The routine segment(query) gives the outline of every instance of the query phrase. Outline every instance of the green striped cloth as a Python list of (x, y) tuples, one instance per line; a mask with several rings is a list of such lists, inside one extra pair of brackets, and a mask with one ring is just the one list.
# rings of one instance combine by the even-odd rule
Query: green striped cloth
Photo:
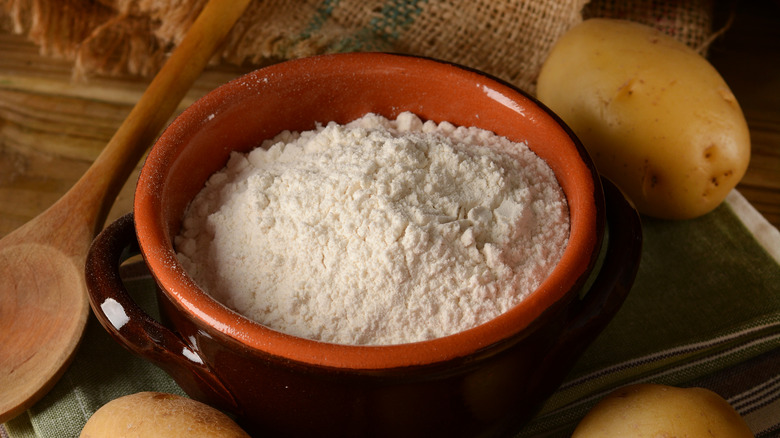
[[(780, 233), (763, 219), (738, 192), (732, 192), (726, 203), (702, 218), (681, 222), (643, 219), (644, 238), (643, 257), (635, 285), (623, 307), (605, 331), (578, 362), (570, 375), (518, 437), (566, 437), (590, 408), (606, 393), (622, 385), (635, 382), (653, 382), (681, 386), (700, 386), (710, 388), (728, 400), (743, 416), (758, 437), (777, 436), (780, 431)], [(92, 317), (83, 343), (72, 365), (52, 391), (34, 407), (0, 428), (0, 436), (12, 438), (76, 437), (88, 417), (103, 404), (121, 395), (147, 390), (182, 393), (172, 380), (159, 369), (129, 354), (112, 340)], [(128, 281), (141, 305), (153, 312), (149, 278), (142, 276)]]
[(733, 192), (725, 204), (712, 213), (693, 221), (675, 222), (643, 218), (644, 248), (635, 284), (622, 308), (604, 332), (577, 363), (569, 377), (546, 403), (539, 414), (519, 436), (526, 437), (568, 436), (576, 424), (597, 401), (615, 388), (629, 383), (650, 382), (681, 386), (702, 386), (713, 390), (728, 400), (746, 419), (756, 436), (776, 436), (780, 430), (780, 264), (780, 233), (763, 219), (738, 192)]

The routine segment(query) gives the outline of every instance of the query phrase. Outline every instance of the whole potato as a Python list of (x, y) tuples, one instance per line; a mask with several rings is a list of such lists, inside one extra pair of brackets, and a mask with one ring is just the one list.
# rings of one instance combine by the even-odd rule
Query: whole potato
[(617, 389), (600, 401), (581, 421), (573, 433), (572, 438), (620, 437), (626, 438), (689, 437), (730, 438), (753, 438), (753, 434), (741, 416), (719, 395), (709, 390), (701, 388), (683, 388), (654, 384), (635, 384)]
[(195, 438), (199, 437), (230, 438), (249, 438), (248, 434), (239, 427), (235, 422), (222, 412), (198, 401), (172, 394), (153, 392), (140, 392), (115, 399), (98, 409), (87, 422), (81, 432), (80, 438)]
[(563, 119), (580, 139), (592, 157), (600, 173), (614, 181), (632, 200), (639, 211), (647, 215), (670, 219), (683, 219), (697, 217), (714, 209), (745, 174), (750, 157), (750, 140), (747, 124), (736, 99), (723, 79), (707, 60), (680, 42), (648, 26), (619, 19), (588, 19), (571, 29), (556, 44), (543, 65), (538, 78), (537, 97)]

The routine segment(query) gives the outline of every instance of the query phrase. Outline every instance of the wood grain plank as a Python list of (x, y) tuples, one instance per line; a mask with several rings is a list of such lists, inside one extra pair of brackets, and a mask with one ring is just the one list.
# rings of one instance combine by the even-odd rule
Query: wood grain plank
[[(21, 36), (0, 32), (0, 236), (4, 236), (37, 215), (58, 199), (77, 181), (108, 142), (146, 88), (149, 80), (133, 77), (92, 77), (85, 81), (75, 81), (72, 76), (72, 65), (64, 60), (40, 55), (36, 46)], [(177, 113), (212, 89), (250, 70), (228, 66), (216, 66), (205, 71), (184, 99)], [(122, 189), (108, 217), (109, 222), (132, 209), (132, 194), (138, 172)]]
[(780, 27), (777, 20), (780, 15), (780, 2), (760, 1), (756, 2), (734, 2), (737, 8), (733, 23), (729, 30), (710, 47), (709, 60), (718, 70), (732, 89), (744, 112), (751, 134), (751, 161), (747, 172), (737, 188), (753, 206), (763, 214), (766, 219), (776, 227), (780, 227)]

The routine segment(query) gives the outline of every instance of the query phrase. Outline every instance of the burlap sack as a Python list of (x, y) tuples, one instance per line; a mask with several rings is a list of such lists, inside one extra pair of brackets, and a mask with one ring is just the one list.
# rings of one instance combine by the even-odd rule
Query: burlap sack
[[(216, 56), (214, 62), (251, 66), (260, 66), (281, 60), (330, 52), (376, 50), (406, 53), (434, 57), (485, 71), (531, 92), (540, 67), (558, 37), (585, 17), (606, 16), (634, 19), (658, 27), (697, 49), (702, 49), (711, 33), (711, 0), (698, 0), (690, 2), (639, 0), (624, 1), (552, 0), (390, 0), (257, 0), (251, 4), (231, 33), (223, 51)], [(18, 33), (27, 35), (40, 46), (43, 53), (73, 60), (75, 77), (82, 78), (95, 74), (110, 75), (128, 74), (153, 76), (207, 0), (0, 0), (6, 26)]]

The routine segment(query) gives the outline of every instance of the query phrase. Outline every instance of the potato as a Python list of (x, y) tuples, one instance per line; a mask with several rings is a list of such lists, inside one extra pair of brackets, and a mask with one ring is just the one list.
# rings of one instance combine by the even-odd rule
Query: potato
[(719, 395), (709, 390), (701, 388), (680, 388), (656, 384), (634, 384), (617, 389), (600, 401), (581, 421), (573, 433), (572, 438), (618, 437), (625, 438), (687, 437), (732, 438), (745, 438), (754, 436), (742, 417)]
[(683, 44), (648, 26), (619, 19), (589, 19), (574, 27), (560, 38), (543, 64), (537, 83), (537, 98), (558, 114), (580, 139), (593, 159), (600, 173), (613, 181), (629, 196), (640, 212), (650, 216), (669, 219), (685, 219), (700, 216), (714, 209), (745, 174), (750, 157), (750, 141), (747, 123), (735, 97), (723, 79), (707, 60)]
[(169, 438), (182, 437), (192, 438), (203, 437), (226, 438), (249, 438), (248, 434), (243, 430), (225, 414), (207, 405), (191, 399), (175, 395), (155, 392), (142, 392), (118, 398), (104, 405), (93, 414), (82, 429), (80, 438), (119, 438), (142, 437), (146, 438), (165, 437)]

